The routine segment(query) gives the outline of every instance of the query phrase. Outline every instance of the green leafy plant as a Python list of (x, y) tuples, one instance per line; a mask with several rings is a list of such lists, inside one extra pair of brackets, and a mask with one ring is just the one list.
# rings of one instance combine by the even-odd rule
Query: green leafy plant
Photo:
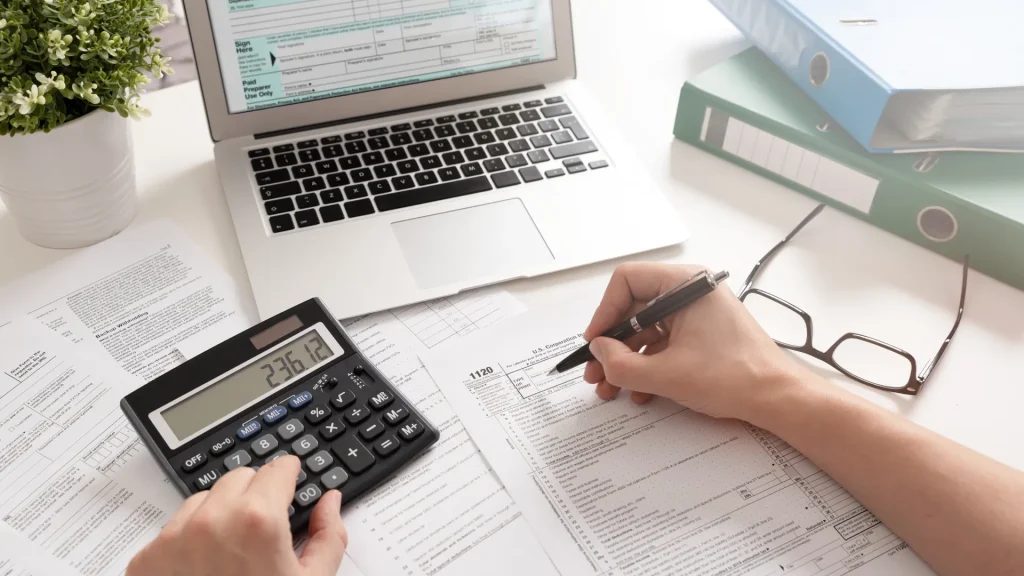
[(124, 117), (138, 118), (149, 113), (139, 105), (139, 89), (149, 81), (145, 71), (158, 78), (171, 71), (157, 44), (159, 39), (152, 36), (152, 28), (170, 20), (168, 9), (156, 0), (0, 0), (0, 134), (28, 134), (40, 131), (46, 132), (98, 108), (117, 113)]

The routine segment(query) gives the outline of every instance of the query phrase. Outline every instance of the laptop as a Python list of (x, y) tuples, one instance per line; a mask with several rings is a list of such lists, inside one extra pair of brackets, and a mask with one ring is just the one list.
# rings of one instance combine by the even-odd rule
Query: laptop
[(682, 242), (688, 234), (683, 222), (576, 76), (570, 0), (184, 0), (219, 173), (261, 318), (266, 318), (311, 297), (319, 297), (339, 317), (344, 318), (446, 296), (518, 278), (527, 278)]

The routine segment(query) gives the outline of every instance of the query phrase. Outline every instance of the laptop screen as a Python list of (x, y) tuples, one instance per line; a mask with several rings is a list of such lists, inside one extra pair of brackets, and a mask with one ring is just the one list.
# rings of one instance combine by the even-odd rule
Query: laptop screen
[(230, 114), (237, 113), (528, 64), (556, 58), (551, 0), (208, 0), (208, 5)]

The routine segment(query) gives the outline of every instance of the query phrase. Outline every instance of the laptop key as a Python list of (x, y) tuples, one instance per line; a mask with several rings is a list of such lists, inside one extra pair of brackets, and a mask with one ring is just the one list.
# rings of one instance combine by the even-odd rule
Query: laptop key
[(258, 158), (251, 159), (251, 164), (253, 171), (258, 172), (273, 169), (274, 165), (273, 161), (268, 157), (262, 157)]
[(438, 170), (438, 174), (441, 180), (441, 181), (445, 182), (460, 179), (461, 175), (459, 171), (456, 167), (445, 167)]
[(522, 106), (517, 103), (515, 104), (511, 104), (502, 106), (502, 112), (512, 112), (517, 111), (522, 109)]
[(456, 135), (457, 132), (455, 128), (450, 125), (442, 125), (444, 126), (439, 126), (434, 129), (435, 134), (439, 138), (447, 138)]
[(435, 184), (439, 181), (435, 173), (431, 171), (427, 171), (415, 174), (415, 179), (418, 185), (423, 186), (427, 186)]
[(557, 122), (553, 120), (543, 120), (537, 124), (541, 131), (546, 133), (555, 131), (559, 130), (559, 126)]
[(533, 137), (530, 140), (531, 144), (536, 148), (542, 148), (547, 147), (552, 145), (551, 139), (545, 134), (541, 134)]
[(545, 118), (551, 118), (571, 114), (572, 112), (568, 105), (563, 104), (559, 104), (539, 109)]
[(360, 154), (366, 152), (368, 149), (365, 141), (361, 140), (354, 140), (356, 141), (345, 142), (345, 149), (348, 154)]
[(373, 152), (369, 152), (362, 155), (362, 160), (365, 166), (370, 166), (385, 163), (384, 157), (382, 153), (378, 151)]
[(390, 147), (390, 143), (386, 137), (379, 136), (368, 139), (369, 148), (374, 151), (378, 150), (382, 150)]
[(525, 152), (529, 151), (531, 148), (529, 144), (526, 140), (522, 139), (518, 139), (510, 142), (509, 147), (511, 151), (516, 153)]
[(379, 180), (373, 182), (369, 184), (369, 190), (371, 194), (376, 195), (392, 192), (392, 188), (390, 184), (387, 180)]
[(384, 127), (380, 127), (367, 131), (368, 136), (373, 137), (381, 136), (388, 134), (388, 128)]
[(441, 167), (442, 165), (441, 159), (437, 155), (432, 155), (420, 159), (420, 164), (422, 169), (426, 170), (431, 169), (436, 169)]
[(419, 129), (432, 126), (434, 125), (434, 121), (431, 119), (425, 119), (423, 120), (416, 121), (413, 123), (413, 127)]
[(491, 144), (486, 147), (487, 152), (491, 157), (504, 156), (510, 153), (507, 146), (502, 143), (494, 143), (496, 144)]
[(465, 155), (468, 160), (473, 161), (482, 160), (487, 158), (485, 151), (480, 147), (474, 147), (476, 148), (471, 148), (465, 151)]
[(336, 135), (334, 136), (329, 136), (321, 138), (320, 143), (323, 145), (331, 145), (339, 143), (342, 141), (342, 137)]
[(366, 134), (362, 131), (358, 131), (345, 134), (345, 140), (348, 141), (356, 140), (365, 138)]
[(321, 219), (325, 223), (333, 222), (343, 220), (344, 216), (342, 208), (340, 205), (334, 204), (335, 205), (324, 206), (319, 209)]
[(509, 168), (519, 168), (525, 166), (529, 164), (525, 157), (520, 154), (513, 154), (504, 159)]
[(370, 168), (360, 168), (350, 172), (350, 176), (355, 183), (365, 182), (369, 181), (373, 179), (373, 175)]
[(506, 169), (504, 162), (499, 158), (492, 158), (484, 161), (483, 164), (484, 168), (490, 173), (501, 171)]
[[(344, 204), (346, 213), (349, 218), (354, 218), (373, 214), (375, 211), (372, 201), (368, 199), (363, 199), (347, 202)], [(386, 198), (389, 196), (386, 195), (381, 198)]]
[(477, 131), (477, 126), (475, 122), (471, 120), (466, 120), (456, 124), (456, 128), (459, 134), (468, 134)]
[(391, 182), (395, 190), (401, 191), (402, 190), (406, 190), (415, 187), (415, 183), (412, 177), (407, 175), (403, 175), (391, 179)]
[(545, 176), (550, 179), (551, 178), (555, 178), (566, 175), (565, 174), (564, 170), (560, 168), (556, 169), (549, 170), (545, 172)]
[(368, 196), (368, 192), (365, 186), (361, 184), (357, 184), (351, 186), (345, 187), (344, 191), (347, 199), (352, 200), (361, 198), (365, 198)]
[(317, 194), (305, 194), (295, 197), (295, 202), (299, 209), (305, 209), (314, 207), (319, 206), (320, 203), (316, 195)]
[(468, 178), (481, 175), (484, 173), (482, 168), (478, 162), (472, 162), (462, 165), (460, 169), (463, 175)]
[(340, 189), (333, 188), (328, 190), (322, 191), (320, 194), (323, 204), (331, 204), (340, 202), (344, 199)]
[(424, 156), (430, 154), (430, 151), (427, 144), (419, 143), (421, 144), (415, 144), (408, 147), (409, 156), (416, 157)]
[(478, 121), (478, 125), (481, 130), (488, 130), (495, 129), (500, 127), (498, 120), (491, 118), (483, 118)]
[(413, 131), (413, 137), (416, 142), (425, 142), (434, 139), (434, 135), (432, 130), (426, 128), (416, 129), (418, 130)]
[(569, 174), (575, 174), (587, 171), (587, 166), (581, 162), (577, 164), (573, 164), (565, 167)]
[(543, 106), (543, 102), (540, 100), (532, 100), (524, 103), (524, 107), (529, 108), (534, 108)]
[(333, 187), (337, 187), (344, 186), (350, 184), (350, 180), (348, 174), (344, 173), (338, 173), (334, 174), (327, 175), (327, 182), (329, 186)]
[(313, 192), (323, 190), (327, 188), (327, 185), (322, 177), (316, 177), (303, 180), (303, 187), (306, 192)]
[(469, 147), (474, 146), (474, 142), (470, 136), (459, 136), (453, 138), (452, 142), (455, 147), (459, 149), (463, 149)]
[(595, 170), (607, 167), (610, 165), (606, 160), (598, 160), (589, 163), (589, 167), (591, 170)]
[(528, 166), (530, 167), (523, 168), (519, 170), (520, 176), (525, 183), (529, 183), (544, 179), (540, 172), (538, 168), (534, 166)]
[(273, 147), (272, 149), (275, 154), (283, 153), (293, 151), (295, 150), (295, 146), (292, 144), (284, 144), (278, 145)]
[(352, 170), (363, 166), (358, 156), (348, 156), (350, 157), (345, 157), (338, 160), (340, 167), (345, 170)]
[(549, 149), (550, 154), (554, 159), (558, 160), (572, 156), (582, 155), (599, 151), (597, 147), (591, 140), (586, 140), (555, 147)]
[(324, 174), (336, 172), (338, 171), (338, 167), (336, 162), (332, 159), (318, 162), (314, 165), (318, 174)]
[(480, 110), (480, 114), (483, 116), (491, 116), (499, 114), (500, 112), (499, 108), (495, 107), (491, 107)]
[(268, 148), (264, 148), (260, 149), (248, 150), (248, 158), (255, 158), (269, 156), (271, 152)]
[(554, 96), (556, 97), (550, 97), (544, 100), (548, 104), (556, 104), (561, 103), (564, 101), (562, 97), (558, 96)]
[(565, 144), (573, 141), (573, 137), (566, 131), (555, 132), (555, 133), (551, 135), (551, 139), (557, 144)]
[(447, 116), (438, 117), (435, 121), (439, 124), (449, 124), (455, 122), (456, 119), (454, 115), (445, 115)]
[(500, 128), (494, 132), (498, 139), (504, 141), (513, 139), (517, 137), (516, 131), (511, 128)]
[(475, 111), (471, 111), (467, 112), (459, 113), (458, 118), (460, 120), (468, 120), (478, 118), (479, 114)]
[(322, 149), (324, 158), (334, 158), (343, 156), (344, 152), (343, 148), (341, 144), (334, 144), (332, 145), (326, 146)]
[(430, 148), (434, 153), (438, 154), (450, 151), (453, 149), (452, 145), (446, 138), (441, 140), (435, 140), (430, 143)]
[(315, 175), (315, 172), (313, 166), (309, 164), (305, 164), (296, 166), (291, 169), (293, 177), (297, 179), (307, 178)]
[(384, 164), (373, 168), (374, 174), (378, 179), (389, 178), (397, 175), (397, 171), (393, 164)]
[(516, 128), (519, 135), (523, 137), (527, 137), (532, 136), (538, 134), (538, 130), (534, 124), (522, 124)]
[(313, 149), (308, 149), (306, 150), (301, 150), (299, 153), (299, 157), (300, 161), (309, 163), (317, 161), (321, 159), (321, 156), (319, 150)]
[(559, 122), (563, 128), (571, 130), (574, 136), (578, 140), (584, 140), (590, 137), (589, 135), (575, 116), (568, 116), (560, 119)]
[(289, 153), (280, 154), (275, 157), (275, 162), (278, 167), (288, 167), (293, 166), (299, 163), (297, 157), (294, 152), (287, 152)]
[(521, 122), (518, 115), (514, 113), (510, 113), (508, 114), (503, 114), (500, 116), (498, 118), (502, 126), (512, 126)]
[(462, 179), (407, 191), (383, 195), (376, 198), (377, 207), (382, 212), (414, 206), (488, 191), (494, 189), (486, 175)]
[(407, 160), (403, 161), (397, 163), (398, 171), (402, 174), (410, 174), (419, 171), (419, 166), (416, 160), (412, 159)]
[(534, 122), (538, 121), (542, 119), (541, 114), (535, 110), (527, 110), (520, 113), (520, 116), (524, 122)]
[(311, 209), (309, 210), (303, 210), (295, 213), (295, 220), (299, 228), (311, 227), (320, 223), (320, 221), (316, 210)]
[(496, 188), (503, 188), (513, 186), (520, 184), (520, 180), (514, 171), (507, 171), (498, 173), (492, 175), (491, 178)]
[(390, 137), (391, 144), (394, 146), (401, 146), (411, 144), (412, 140), (408, 133), (404, 132), (393, 134)]
[(392, 125), (389, 129), (393, 132), (399, 132), (408, 131), (412, 129), (411, 124), (407, 123), (402, 123), (400, 124)]
[(400, 148), (392, 148), (385, 151), (385, 155), (387, 159), (392, 162), (395, 162), (409, 158), (404, 148), (398, 147)]
[(536, 164), (546, 162), (550, 160), (548, 154), (543, 150), (534, 150), (526, 154), (532, 163)]
[(272, 216), (269, 220), (272, 232), (277, 233), (293, 230), (295, 227), (291, 214), (281, 214), (276, 216)]
[(458, 151), (454, 151), (442, 155), (442, 159), (446, 165), (450, 166), (460, 164), (466, 161), (462, 153)]
[(260, 187), (260, 192), (262, 200), (268, 200), (296, 195), (302, 192), (298, 181), (288, 181), (283, 183), (264, 186)]
[(271, 216), (282, 213), (294, 211), (295, 210), (295, 206), (291, 198), (283, 198), (266, 202), (265, 203), (265, 209), (267, 214)]

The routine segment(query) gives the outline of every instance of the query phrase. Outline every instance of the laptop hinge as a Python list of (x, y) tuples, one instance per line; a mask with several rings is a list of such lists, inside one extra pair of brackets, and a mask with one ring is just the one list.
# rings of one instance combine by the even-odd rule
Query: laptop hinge
[(253, 137), (258, 140), (335, 126), (340, 126), (364, 121), (416, 112), (500, 97), (534, 91), (545, 88), (542, 86), (535, 86), (525, 88), (489, 94), (475, 97), (452, 100), (433, 104), (395, 110), (346, 119), (313, 124), (287, 129), (257, 134)]

